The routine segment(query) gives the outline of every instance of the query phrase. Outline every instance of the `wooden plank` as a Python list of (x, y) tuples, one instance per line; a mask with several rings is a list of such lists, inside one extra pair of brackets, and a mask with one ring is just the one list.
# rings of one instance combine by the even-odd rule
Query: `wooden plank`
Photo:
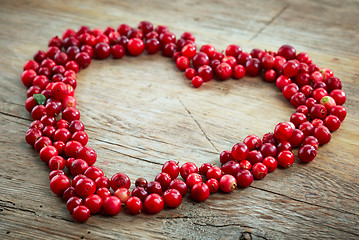
[[(2, 163), (0, 167), (0, 233), (1, 239), (46, 239), (50, 238), (113, 239), (125, 238), (172, 239), (324, 239), (329, 238), (358, 239), (359, 182), (356, 173), (359, 169), (357, 160), (359, 140), (357, 128), (359, 121), (358, 72), (359, 52), (358, 41), (359, 3), (355, 1), (265, 1), (209, 1), (205, 3), (185, 1), (122, 2), (101, 0), (81, 2), (2, 1), (0, 11), (0, 72), (0, 106)], [(307, 51), (318, 65), (330, 67), (342, 81), (347, 97), (348, 116), (337, 133), (333, 133), (331, 142), (319, 150), (316, 160), (306, 165), (297, 163), (290, 169), (276, 171), (260, 181), (255, 181), (252, 187), (229, 194), (215, 194), (203, 204), (195, 203), (187, 196), (179, 209), (163, 211), (155, 216), (143, 214), (132, 216), (123, 211), (116, 217), (94, 216), (85, 224), (75, 223), (61, 200), (52, 194), (48, 186), (48, 168), (38, 159), (38, 154), (25, 143), (24, 134), (30, 122), (30, 116), (24, 108), (26, 90), (19, 81), (23, 63), (39, 49), (45, 49), (48, 39), (68, 28), (76, 29), (82, 24), (102, 28), (127, 23), (133, 26), (145, 19), (157, 24), (167, 24), (178, 36), (186, 30), (195, 34), (198, 44), (211, 43), (223, 50), (228, 43), (238, 43), (246, 51), (256, 48), (275, 50), (284, 43), (289, 43), (301, 51)], [(273, 129), (276, 123), (287, 120), (294, 111), (275, 87), (257, 78), (245, 78), (241, 80), (213, 81), (195, 90), (169, 59), (145, 54), (137, 58), (129, 57), (119, 60), (94, 61), (90, 67), (79, 74), (76, 95), (81, 116), (90, 138), (89, 145), (98, 152), (98, 164), (110, 178), (115, 172), (126, 172), (133, 180), (142, 175), (151, 181), (166, 160), (192, 161), (199, 165), (205, 162), (218, 162), (218, 152), (229, 148), (249, 134), (261, 135)]]

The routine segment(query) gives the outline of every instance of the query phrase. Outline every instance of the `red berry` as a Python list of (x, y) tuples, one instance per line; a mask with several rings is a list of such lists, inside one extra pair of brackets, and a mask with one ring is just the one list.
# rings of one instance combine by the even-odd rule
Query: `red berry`
[(181, 56), (177, 58), (176, 62), (176, 66), (180, 71), (184, 71), (188, 68), (190, 67), (190, 61), (187, 57), (183, 56)]
[(293, 164), (295, 159), (294, 155), (291, 151), (285, 150), (281, 152), (280, 152), (277, 157), (277, 161), (280, 166), (284, 168), (288, 168), (289, 167)]
[(268, 156), (273, 156), (273, 157), (277, 155), (277, 149), (275, 145), (271, 143), (264, 143), (261, 148), (260, 150), (262, 154), (262, 155), (264, 158)]
[(202, 78), (203, 82), (207, 82), (211, 80), (212, 79), (214, 74), (212, 69), (213, 68), (208, 65), (202, 65), (202, 66), (198, 68), (198, 76)]
[(327, 143), (331, 140), (331, 134), (329, 130), (326, 126), (322, 125), (320, 125), (314, 129), (314, 137), (318, 139), (320, 145), (323, 145)]
[(307, 145), (309, 144), (305, 145), (304, 145), (299, 149), (298, 154), (299, 159), (303, 162), (307, 163), (311, 161), (315, 158), (317, 153), (316, 148), (311, 145)]
[(223, 62), (217, 66), (215, 70), (217, 77), (221, 80), (225, 80), (231, 77), (232, 75), (232, 70), (231, 66), (227, 63), (225, 63)]
[(129, 212), (133, 214), (137, 214), (141, 212), (143, 208), (143, 206), (142, 202), (139, 198), (135, 196), (132, 196), (127, 200), (126, 207), (129, 211)]
[(129, 189), (131, 185), (130, 179), (129, 178), (126, 174), (122, 173), (117, 173), (112, 176), (110, 184), (111, 188), (115, 191), (119, 188), (123, 187)]
[(290, 60), (283, 64), (283, 75), (287, 76), (288, 77), (293, 77), (297, 75), (299, 71), (299, 64), (295, 61), (297, 60)]
[(203, 83), (203, 79), (199, 76), (195, 76), (191, 79), (193, 80), (191, 81), (193, 86), (196, 88), (199, 88)]
[(228, 56), (232, 56), (236, 58), (237, 58), (240, 53), (242, 53), (242, 50), (240, 46), (233, 44), (229, 44), (231, 45), (228, 45), (225, 51), (225, 55)]
[(236, 161), (231, 160), (231, 161), (226, 162), (228, 163), (223, 164), (221, 168), (224, 174), (229, 174), (235, 176), (241, 168), (240, 167), (239, 163)]
[(74, 219), (79, 222), (82, 223), (86, 222), (90, 216), (90, 210), (85, 206), (82, 205), (75, 207), (72, 213)]
[(291, 136), (293, 132), (293, 129), (291, 125), (287, 122), (283, 122), (278, 124), (277, 124), (274, 130), (274, 134), (275, 138), (279, 140), (280, 141), (287, 141)]
[(155, 178), (155, 181), (159, 182), (163, 191), (167, 190), (169, 186), (171, 181), (171, 177), (168, 173), (162, 172), (163, 173), (159, 173)]
[(65, 168), (65, 159), (63, 157), (59, 156), (53, 156), (49, 161), (49, 168), (52, 170), (61, 170)]
[(334, 115), (329, 115), (325, 118), (324, 123), (324, 125), (332, 132), (337, 130), (338, 128), (339, 130), (340, 125), (340, 121), (338, 117)]
[(343, 105), (346, 101), (346, 96), (345, 92), (339, 89), (335, 89), (331, 91), (329, 95), (335, 100), (336, 104), (341, 105)]
[(195, 164), (191, 162), (186, 162), (188, 163), (184, 163), (181, 167), (180, 170), (180, 174), (183, 179), (186, 180), (189, 174), (194, 173), (198, 173), (198, 169), (196, 165)]
[(220, 180), (223, 175), (222, 169), (216, 166), (213, 167), (209, 169), (208, 170), (206, 174), (206, 178), (208, 179), (213, 178), (217, 180)]
[(261, 69), (260, 62), (257, 58), (252, 58), (247, 61), (245, 65), (246, 73), (250, 76), (254, 77), (259, 75)]
[(203, 202), (204, 201), (209, 197), (210, 193), (209, 187), (205, 183), (201, 182), (194, 185), (191, 190), (191, 197), (195, 200), (199, 202)]
[(252, 184), (254, 177), (253, 179), (253, 175), (249, 170), (245, 169), (241, 169), (237, 174), (236, 177), (237, 181), (237, 185), (240, 187), (248, 187)]
[(159, 212), (163, 209), (164, 205), (164, 202), (161, 196), (155, 193), (154, 193), (147, 196), (144, 202), (144, 207), (146, 212), (150, 214), (155, 214)]
[[(72, 175), (75, 176), (81, 174), (83, 174), (89, 166), (85, 160), (81, 159), (74, 159), (71, 163), (69, 167), (69, 169)], [(70, 157), (67, 161), (69, 161)]]
[(53, 193), (59, 196), (61, 196), (66, 189), (71, 186), (71, 183), (69, 179), (66, 175), (62, 174), (59, 174), (55, 176), (50, 180), (50, 188)]
[(204, 165), (203, 163), (199, 169), (199, 173), (204, 176), (206, 176), (207, 173), (210, 168), (212, 168), (212, 164), (208, 163), (204, 163)]
[(182, 196), (180, 192), (178, 190), (174, 189), (169, 189), (164, 192), (163, 197), (164, 202), (167, 207), (174, 208), (178, 207), (182, 202)]
[(235, 160), (233, 156), (232, 155), (231, 151), (227, 150), (223, 151), (222, 151), (220, 155), (220, 160), (221, 164), (225, 164), (227, 162), (231, 160)]
[(109, 215), (113, 216), (118, 214), (121, 210), (121, 203), (120, 199), (115, 196), (108, 196), (103, 202), (103, 209), (106, 214)]
[(296, 56), (296, 52), (295, 48), (289, 45), (284, 45), (280, 47), (277, 53), (278, 55), (283, 57), (287, 59), (288, 60), (294, 59)]
[(263, 159), (263, 164), (267, 167), (268, 171), (268, 172), (272, 172), (276, 169), (278, 164), (276, 159), (273, 157), (271, 156), (269, 156)]
[(58, 156), (58, 152), (56, 148), (53, 146), (47, 146), (43, 147), (40, 151), (40, 158), (43, 162), (48, 164), (51, 158), (55, 156)]
[(195, 75), (196, 77), (196, 70), (193, 68), (187, 68), (185, 71), (185, 75), (187, 79), (192, 80)]
[(143, 41), (139, 38), (135, 37), (137, 38), (134, 38), (130, 39), (127, 45), (127, 49), (131, 55), (136, 56), (140, 55), (144, 50), (145, 47)]
[(177, 179), (175, 179), (171, 181), (169, 188), (172, 189), (177, 189), (181, 194), (183, 196), (187, 193), (188, 189), (187, 185), (184, 181)]
[(146, 191), (150, 194), (155, 193), (161, 195), (162, 195), (163, 192), (162, 187), (160, 183), (156, 181), (151, 181), (153, 182), (149, 182), (147, 186)]
[(100, 196), (96, 194), (91, 194), (93, 195), (89, 195), (84, 201), (84, 205), (89, 209), (91, 214), (95, 214), (100, 212), (102, 210), (103, 200)]
[(104, 175), (103, 171), (99, 168), (95, 166), (92, 166), (88, 167), (84, 173), (85, 176), (93, 180), (94, 181), (98, 178), (104, 176)]
[(235, 177), (231, 175), (227, 174), (221, 177), (219, 183), (220, 189), (224, 192), (228, 193), (231, 192), (237, 188), (237, 181)]
[(247, 145), (243, 143), (238, 143), (234, 145), (231, 152), (233, 157), (237, 160), (240, 161), (246, 159), (247, 156), (249, 151)]
[(189, 174), (186, 180), (186, 183), (189, 189), (193, 189), (191, 188), (196, 184), (200, 182), (202, 182), (202, 176), (200, 174), (196, 173), (192, 173), (190, 174)]
[(87, 178), (83, 178), (78, 181), (77, 182), (74, 187), (77, 195), (81, 197), (85, 198), (90, 195), (95, 193), (96, 191), (96, 186), (95, 182), (91, 179)]
[(137, 187), (141, 187), (146, 188), (148, 183), (146, 179), (141, 177), (137, 179), (136, 178), (135, 185)]
[(85, 146), (78, 150), (77, 158), (80, 158), (86, 161), (89, 166), (91, 166), (96, 163), (97, 156), (96, 152), (92, 148)]
[(255, 164), (254, 164), (252, 168), (253, 176), (257, 179), (262, 179), (267, 175), (268, 171), (268, 170), (265, 164), (264, 164), (260, 162), (259, 162)]
[(242, 160), (241, 162), (240, 160), (239, 166), (240, 164), (240, 169), (244, 169), (251, 170), (252, 166), (253, 165), (249, 162), (251, 161), (246, 160)]
[(244, 77), (246, 73), (246, 70), (244, 66), (239, 64), (233, 67), (233, 78), (238, 79), (240, 79)]
[(112, 194), (120, 199), (122, 204), (126, 204), (127, 201), (131, 195), (130, 191), (126, 188), (119, 188), (113, 193), (115, 194)]

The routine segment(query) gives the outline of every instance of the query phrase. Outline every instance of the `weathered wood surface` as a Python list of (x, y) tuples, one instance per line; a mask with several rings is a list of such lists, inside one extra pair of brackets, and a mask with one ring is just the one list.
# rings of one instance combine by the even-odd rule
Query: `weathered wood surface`
[[(359, 65), (359, 1), (353, 1), (202, 1), (12, 1), (0, 0), (0, 118), (1, 122), (0, 209), (0, 239), (127, 239), (132, 238), (179, 239), (359, 239), (359, 233), (359, 149), (358, 69)], [(194, 203), (187, 197), (178, 209), (164, 211), (153, 216), (143, 214), (132, 216), (122, 212), (116, 217), (94, 216), (85, 224), (75, 223), (61, 200), (52, 194), (49, 188), (48, 169), (23, 139), (31, 117), (24, 108), (26, 90), (19, 80), (23, 64), (39, 49), (46, 49), (47, 40), (69, 28), (77, 29), (82, 25), (104, 28), (125, 23), (135, 26), (142, 20), (148, 20), (156, 24), (165, 24), (178, 35), (185, 31), (194, 32), (199, 45), (211, 43), (221, 50), (231, 43), (239, 44), (246, 52), (255, 47), (275, 50), (286, 42), (309, 54), (318, 65), (330, 67), (341, 80), (348, 97), (346, 105), (349, 113), (341, 128), (333, 134), (331, 142), (320, 149), (315, 161), (306, 165), (297, 163), (288, 170), (278, 170), (244, 190), (238, 190), (231, 194), (215, 194), (204, 203)], [(94, 61), (90, 68), (79, 74), (77, 93), (78, 107), (90, 138), (89, 144), (98, 152), (98, 165), (110, 176), (117, 172), (126, 172), (133, 180), (142, 175), (152, 180), (166, 160), (193, 161), (199, 165), (205, 162), (218, 162), (218, 152), (229, 148), (249, 134), (261, 135), (272, 130), (277, 122), (288, 120), (293, 110), (275, 87), (256, 78), (247, 78), (222, 82), (213, 81), (198, 89), (193, 89), (170, 60), (159, 56), (142, 55), (136, 58), (127, 57), (121, 60)]]

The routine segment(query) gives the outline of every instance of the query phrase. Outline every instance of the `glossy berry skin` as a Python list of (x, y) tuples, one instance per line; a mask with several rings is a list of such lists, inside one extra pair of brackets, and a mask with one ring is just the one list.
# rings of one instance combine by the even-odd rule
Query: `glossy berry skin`
[(345, 118), (347, 114), (347, 111), (345, 107), (338, 105), (334, 107), (333, 107), (330, 112), (333, 115), (337, 116), (341, 122), (344, 121)]
[(182, 196), (186, 196), (185, 195), (188, 191), (188, 189), (187, 184), (183, 181), (179, 179), (174, 179), (170, 184), (169, 188), (172, 189), (176, 189), (180, 192)]
[(227, 150), (223, 151), (222, 151), (220, 155), (220, 161), (222, 165), (231, 160), (235, 160), (233, 156), (232, 155), (231, 151)]
[(89, 169), (88, 167), (84, 173), (85, 176), (93, 180), (94, 181), (98, 178), (104, 176), (104, 175), (103, 171), (99, 168), (95, 166), (90, 166)]
[(91, 214), (95, 214), (98, 213), (102, 210), (103, 200), (100, 196), (96, 194), (92, 194), (87, 197), (86, 198), (84, 201), (84, 205), (89, 209)]
[(192, 82), (193, 87), (198, 88), (203, 84), (203, 80), (202, 77), (198, 76), (194, 76), (192, 79), (191, 84)]
[(278, 164), (276, 159), (273, 157), (269, 156), (269, 157), (264, 158), (262, 163), (267, 167), (269, 173), (275, 171), (273, 170), (277, 169)]
[(244, 160), (245, 160), (247, 156), (249, 151), (247, 145), (246, 145), (243, 143), (237, 143), (232, 147), (232, 151), (231, 151), (233, 158), (239, 161)]
[(52, 170), (61, 170), (65, 168), (65, 159), (63, 157), (59, 156), (53, 156), (49, 161), (49, 168)]
[(112, 176), (110, 183), (111, 188), (115, 191), (119, 188), (123, 187), (129, 189), (131, 185), (130, 179), (129, 178), (126, 174), (122, 173), (117, 173)]
[(57, 149), (53, 146), (47, 146), (43, 147), (40, 151), (40, 158), (43, 162), (48, 164), (51, 158), (58, 155), (58, 153)]
[(237, 188), (237, 181), (235, 177), (231, 175), (227, 174), (225, 175), (224, 175), (220, 178), (219, 185), (221, 190), (226, 193), (230, 193), (231, 192)]
[(68, 167), (72, 175), (75, 176), (81, 174), (83, 174), (89, 166), (88, 166), (87, 162), (82, 159), (74, 159), (71, 163), (69, 167)]
[(251, 170), (252, 166), (253, 165), (249, 162), (251, 161), (245, 160), (243, 160), (239, 162), (240, 169), (244, 169)]
[(260, 149), (262, 145), (262, 141), (261, 140), (258, 136), (254, 135), (250, 135), (246, 137), (243, 141), (243, 142), (247, 147), (249, 151), (255, 150), (259, 150)]
[(141, 187), (146, 188), (148, 183), (146, 179), (141, 177), (139, 178), (137, 178), (135, 182), (135, 186), (137, 187)]
[(87, 146), (84, 146), (78, 150), (77, 158), (80, 158), (86, 161), (89, 166), (95, 164), (97, 157), (96, 151), (91, 148)]
[(162, 172), (169, 174), (172, 180), (177, 178), (180, 172), (180, 168), (178, 164), (178, 162), (172, 161), (168, 161), (163, 165), (162, 170)]
[(180, 71), (184, 71), (188, 68), (190, 67), (190, 61), (187, 57), (183, 56), (181, 56), (177, 58), (176, 62), (176, 66)]
[(213, 78), (214, 74), (212, 67), (211, 67), (208, 65), (201, 65), (203, 66), (199, 67), (198, 72), (198, 76), (200, 76), (202, 78), (203, 82), (207, 82), (211, 80)]
[(288, 122), (284, 122), (277, 124), (274, 130), (274, 134), (275, 138), (279, 140), (280, 141), (288, 141), (291, 136), (293, 132), (293, 129)]
[(87, 221), (89, 219), (90, 215), (90, 210), (85, 206), (81, 205), (76, 207), (75, 207), (72, 213), (73, 218), (78, 222), (83, 223)]
[[(282, 141), (284, 142), (280, 142), (277, 146), (277, 151), (280, 152), (286, 150), (292, 151), (290, 150), (292, 150), (292, 146), (290, 142), (288, 141)], [(297, 128), (296, 130), (298, 130)]]
[(261, 152), (257, 150), (253, 150), (249, 152), (247, 156), (247, 159), (252, 165), (258, 162), (262, 162), (263, 158), (263, 156)]
[(146, 191), (150, 194), (155, 193), (161, 195), (162, 195), (163, 191), (160, 183), (156, 181), (151, 181), (153, 182), (149, 182), (147, 186)]
[(104, 176), (101, 176), (95, 179), (96, 188), (98, 189), (103, 188), (110, 188), (110, 179), (109, 181), (108, 177)]
[(165, 191), (163, 195), (163, 199), (166, 206), (170, 208), (175, 208), (179, 206), (182, 202), (182, 196), (180, 192), (178, 190), (174, 189), (169, 189)]
[(184, 163), (181, 167), (180, 170), (180, 174), (183, 179), (186, 180), (189, 174), (194, 173), (198, 173), (198, 169), (196, 165), (195, 164), (191, 162), (186, 162), (188, 163)]
[(155, 214), (159, 212), (163, 209), (164, 205), (164, 201), (162, 197), (159, 195), (155, 193), (151, 193), (153, 194), (148, 195), (145, 200), (144, 203), (144, 208), (147, 213), (151, 214)]
[(167, 173), (161, 172), (163, 173), (160, 173), (155, 177), (155, 181), (159, 182), (163, 191), (167, 190), (170, 184), (171, 180), (171, 176)]
[(288, 60), (294, 59), (296, 56), (296, 52), (295, 48), (289, 45), (284, 45), (280, 47), (277, 53), (278, 55), (283, 57)]
[(299, 65), (296, 61), (292, 60), (290, 60), (283, 64), (283, 75), (284, 75), (288, 77), (293, 77), (297, 75), (299, 71)]
[(277, 149), (275, 145), (271, 143), (267, 142), (269, 143), (264, 143), (260, 149), (260, 151), (262, 154), (263, 158), (267, 157), (268, 156), (273, 156), (273, 157), (277, 155)]
[(204, 165), (203, 163), (199, 169), (199, 173), (204, 176), (206, 176), (207, 173), (210, 168), (212, 168), (212, 164), (208, 163), (204, 163)]
[(202, 176), (200, 174), (196, 173), (193, 173), (189, 174), (186, 180), (187, 187), (190, 189), (197, 183), (202, 182)]
[(231, 77), (232, 75), (232, 70), (231, 66), (227, 63), (225, 63), (223, 62), (217, 66), (215, 70), (216, 74), (217, 77), (221, 80), (225, 80)]
[(219, 181), (223, 175), (222, 169), (216, 166), (213, 167), (209, 169), (208, 170), (206, 174), (206, 178), (208, 179), (213, 178)]
[(143, 42), (140, 38), (134, 38), (130, 39), (127, 45), (127, 49), (128, 51), (131, 55), (136, 56), (140, 55), (144, 50), (145, 46)]
[(209, 197), (210, 193), (209, 187), (205, 184), (206, 183), (201, 182), (194, 185), (191, 190), (191, 196), (195, 201), (202, 202), (206, 200)]
[(115, 196), (108, 196), (103, 202), (103, 209), (106, 214), (112, 216), (117, 215), (121, 210), (121, 203), (120, 199)]
[(314, 137), (318, 139), (320, 145), (324, 145), (328, 143), (331, 139), (331, 134), (329, 130), (326, 126), (322, 125), (320, 125), (314, 129)]
[(136, 214), (140, 213), (143, 209), (143, 205), (141, 199), (135, 196), (132, 196), (127, 200), (126, 207), (131, 214)]
[(259, 75), (261, 69), (260, 65), (260, 61), (256, 58), (251, 58), (253, 59), (250, 59), (246, 62), (245, 67), (246, 72), (249, 76), (254, 77)]
[(240, 164), (236, 161), (231, 160), (231, 161), (226, 162), (228, 163), (223, 164), (221, 168), (224, 174), (229, 174), (235, 176), (240, 169)]
[(253, 176), (257, 179), (262, 179), (267, 175), (268, 171), (268, 170), (265, 164), (259, 162), (259, 163), (254, 164), (252, 168)]
[(83, 198), (85, 198), (90, 195), (95, 193), (96, 191), (96, 186), (95, 182), (91, 179), (87, 178), (82, 178), (84, 179), (80, 179), (75, 185), (74, 187), (77, 195)]
[(218, 180), (214, 178), (211, 178), (206, 181), (206, 185), (207, 185), (210, 191), (210, 193), (214, 193), (218, 191), (219, 189), (219, 182)]
[(338, 117), (334, 115), (329, 115), (325, 118), (324, 123), (324, 125), (332, 132), (337, 130), (338, 128), (339, 130), (340, 125), (340, 121)]
[(237, 174), (236, 176), (237, 182), (237, 186), (242, 187), (247, 187), (251, 185), (254, 179), (253, 175), (249, 170), (245, 169), (241, 169)]
[(304, 145), (299, 149), (298, 154), (298, 156), (301, 162), (307, 163), (315, 159), (317, 153), (316, 148), (311, 145), (306, 144), (308, 145)]
[(59, 174), (55, 176), (50, 180), (50, 188), (53, 193), (59, 196), (61, 196), (66, 189), (71, 186), (71, 183), (69, 179), (66, 175), (62, 174)]
[(278, 154), (277, 159), (278, 165), (284, 168), (285, 168), (291, 167), (295, 160), (295, 156), (294, 155), (291, 151), (285, 150)]
[(129, 190), (126, 188), (120, 188), (116, 190), (113, 195), (119, 198), (120, 199), (122, 204), (126, 204), (127, 201), (131, 194)]

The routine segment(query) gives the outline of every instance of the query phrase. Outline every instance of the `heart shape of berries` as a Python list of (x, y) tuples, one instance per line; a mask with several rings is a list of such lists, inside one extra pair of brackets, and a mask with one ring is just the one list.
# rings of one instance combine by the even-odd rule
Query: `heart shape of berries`
[[(297, 53), (293, 46), (283, 45), (277, 52), (254, 49), (249, 53), (245, 52), (237, 45), (231, 44), (225, 50), (225, 54), (217, 51), (213, 45), (207, 44), (197, 48), (194, 36), (188, 32), (183, 33), (179, 39), (165, 26), (159, 25), (155, 29), (149, 21), (141, 21), (136, 29), (122, 23), (117, 30), (109, 27), (104, 31), (97, 28), (92, 30), (83, 25), (77, 32), (71, 29), (66, 30), (60, 38), (56, 36), (50, 39), (47, 51), (37, 51), (33, 60), (26, 61), (21, 78), (23, 84), (28, 88), (25, 106), (34, 120), (26, 134), (26, 141), (38, 151), (42, 161), (48, 165), (51, 171), (49, 175), (51, 189), (53, 193), (63, 198), (70, 212), (76, 221), (83, 222), (87, 221), (91, 214), (102, 212), (108, 215), (115, 215), (119, 213), (123, 204), (131, 214), (137, 214), (143, 211), (152, 214), (160, 212), (164, 207), (175, 208), (181, 204), (183, 196), (189, 191), (195, 201), (201, 202), (219, 190), (229, 193), (238, 187), (249, 187), (255, 179), (262, 179), (279, 166), (285, 168), (291, 167), (295, 160), (292, 148), (298, 148), (298, 159), (306, 164), (315, 158), (319, 146), (328, 143), (331, 138), (331, 132), (336, 131), (346, 116), (346, 109), (342, 106), (347, 100), (340, 81), (329, 68), (319, 68), (306, 53)], [(274, 82), (283, 95), (297, 111), (291, 115), (289, 122), (281, 122), (275, 126), (273, 133), (267, 133), (261, 138), (255, 135), (249, 135), (241, 142), (235, 144), (232, 149), (223, 151), (220, 155), (221, 168), (205, 162), (199, 169), (192, 161), (179, 166), (179, 162), (171, 161), (165, 162), (160, 173), (156, 176), (155, 181), (147, 182), (146, 178), (138, 178), (135, 182), (135, 188), (130, 192), (131, 181), (125, 173), (117, 173), (110, 179), (105, 176), (102, 170), (94, 165), (97, 157), (95, 150), (87, 146), (88, 139), (84, 125), (80, 120), (80, 113), (76, 108), (75, 90), (77, 73), (90, 65), (92, 58), (105, 59), (112, 55), (116, 60), (127, 55), (137, 56), (146, 51), (149, 55), (162, 51), (163, 56), (172, 58), (179, 70), (184, 71), (187, 79), (191, 80), (193, 87), (197, 88), (214, 78), (223, 81), (229, 78), (242, 79), (246, 74), (252, 77), (262, 75), (265, 81)], [(73, 175), (72, 181), (67, 175)], [(177, 178), (180, 174), (183, 180)]]

